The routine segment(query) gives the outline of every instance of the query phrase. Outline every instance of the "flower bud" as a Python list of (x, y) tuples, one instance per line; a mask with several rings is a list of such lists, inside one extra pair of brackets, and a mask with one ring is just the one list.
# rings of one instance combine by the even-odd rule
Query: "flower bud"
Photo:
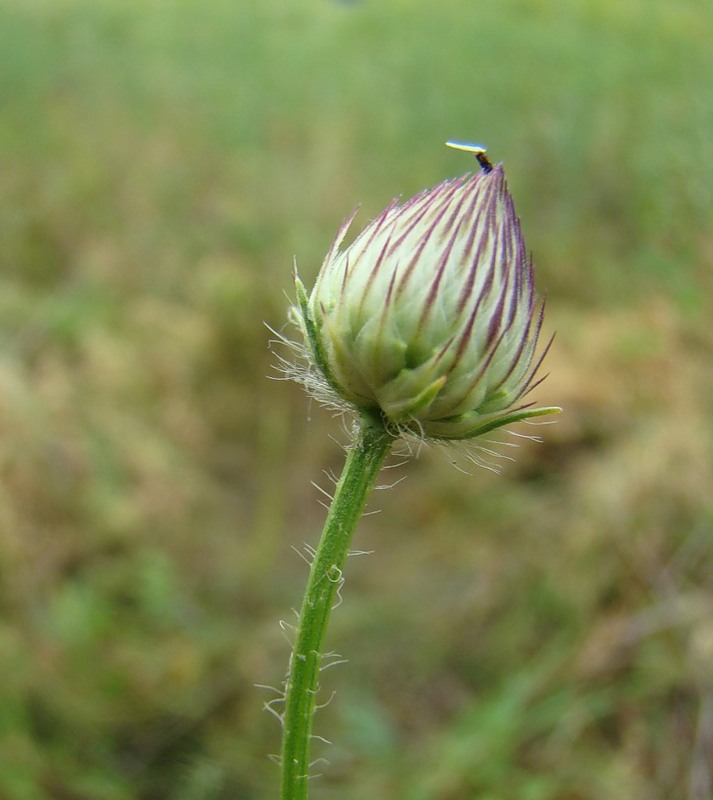
[(344, 249), (340, 249), (354, 215), (341, 227), (308, 298), (303, 284), (296, 278), (299, 305), (293, 315), (301, 326), (312, 365), (312, 381), (304, 381), (315, 390), (315, 373), (341, 401), (363, 415), (377, 417), (395, 432), (443, 440), (471, 438), (515, 421), (559, 410), (551, 407), (535, 408), (523, 398), (538, 382), (534, 377), (545, 353), (536, 354), (544, 306), (536, 300), (533, 271), (501, 166), (487, 164), (489, 169), (443, 182), (400, 204), (395, 200)]

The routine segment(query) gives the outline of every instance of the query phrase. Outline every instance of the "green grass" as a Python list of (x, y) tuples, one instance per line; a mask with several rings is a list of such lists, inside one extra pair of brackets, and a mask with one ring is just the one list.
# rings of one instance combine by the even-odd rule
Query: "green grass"
[(9, 800), (259, 800), (277, 796), (278, 771), (264, 756), (279, 749), (279, 727), (261, 706), (271, 696), (253, 684), (280, 684), (289, 654), (277, 623), (299, 603), (306, 570), (289, 547), (315, 541), (324, 514), (309, 481), (340, 468), (339, 423), (307, 403), (297, 387), (272, 382), (265, 322), (282, 325), (294, 254), (309, 284), (340, 222), (359, 202), (365, 222), (390, 200), (474, 167), (466, 157), (442, 147), (451, 136), (483, 141), (506, 168), (557, 338), (538, 399), (566, 407), (557, 424), (540, 429), (545, 444), (523, 446), (503, 476), (459, 474), (438, 449), (387, 475), (409, 479), (374, 499), (382, 514), (365, 518), (354, 545), (376, 554), (349, 562), (344, 604), (335, 615), (328, 643), (350, 663), (325, 675), (325, 693), (339, 691), (317, 719), (317, 731), (334, 740), (314, 800), (660, 800), (691, 796), (691, 775), (710, 776), (711, 748), (697, 733), (710, 713), (713, 564), (711, 314), (713, 167), (710, 30), (713, 12), (702, 0), (598, 2), (300, 2), (9, 0), (0, 9), (0, 796)]

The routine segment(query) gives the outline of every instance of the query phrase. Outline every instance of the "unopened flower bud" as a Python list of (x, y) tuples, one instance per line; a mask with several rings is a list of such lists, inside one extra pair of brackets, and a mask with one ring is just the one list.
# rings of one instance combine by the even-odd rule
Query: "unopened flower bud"
[(341, 227), (309, 296), (297, 277), (298, 306), (293, 313), (302, 329), (313, 370), (340, 400), (361, 414), (377, 417), (396, 432), (443, 440), (471, 438), (516, 421), (557, 411), (554, 407), (536, 408), (524, 398), (538, 382), (535, 376), (544, 354), (536, 354), (544, 306), (536, 300), (533, 271), (501, 165), (486, 169), (446, 181), (400, 204), (394, 201), (344, 249), (340, 248), (354, 215)]

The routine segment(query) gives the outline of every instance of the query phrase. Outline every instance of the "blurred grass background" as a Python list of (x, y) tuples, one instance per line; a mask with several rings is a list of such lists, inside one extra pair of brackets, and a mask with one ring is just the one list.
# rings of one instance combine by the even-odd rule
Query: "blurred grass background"
[(364, 223), (389, 200), (473, 168), (469, 158), (442, 147), (449, 136), (483, 141), (506, 168), (557, 338), (538, 400), (565, 406), (565, 413), (498, 475), (457, 473), (446, 450), (428, 451), (384, 479), (409, 478), (374, 500), (382, 514), (364, 519), (354, 546), (376, 554), (349, 561), (344, 603), (334, 617), (328, 641), (350, 664), (325, 674), (324, 697), (338, 693), (316, 725), (335, 745), (318, 749), (330, 762), (313, 786), (314, 800), (706, 800), (713, 790), (713, 502), (711, 329), (713, 170), (713, 8), (704, 0), (500, 0), (496, 2), (140, 0), (6, 0), (0, 6), (0, 793), (3, 800), (260, 800), (277, 796), (278, 775), (265, 755), (279, 749), (279, 726), (261, 707), (272, 696), (253, 684), (280, 685), (289, 652), (278, 625), (299, 602), (307, 571), (290, 547), (315, 542), (324, 513), (309, 482), (341, 467), (340, 423), (307, 402), (297, 386), (271, 382), (268, 323), (283, 325), (294, 254), (310, 283), (339, 223), (358, 202)]

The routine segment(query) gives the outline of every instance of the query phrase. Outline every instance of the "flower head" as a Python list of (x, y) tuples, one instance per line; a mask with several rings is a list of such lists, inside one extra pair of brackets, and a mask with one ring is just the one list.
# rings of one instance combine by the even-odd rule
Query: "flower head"
[(536, 355), (544, 308), (535, 296), (533, 271), (501, 165), (486, 169), (444, 182), (400, 204), (395, 200), (344, 249), (340, 249), (354, 214), (344, 223), (324, 261), (311, 294), (296, 277), (299, 306), (292, 311), (303, 332), (311, 366), (308, 388), (326, 386), (336, 404), (347, 404), (363, 415), (375, 416), (396, 431), (440, 440), (467, 439), (521, 419), (555, 412), (556, 407), (536, 408), (524, 398), (539, 381), (534, 377), (545, 353)]

